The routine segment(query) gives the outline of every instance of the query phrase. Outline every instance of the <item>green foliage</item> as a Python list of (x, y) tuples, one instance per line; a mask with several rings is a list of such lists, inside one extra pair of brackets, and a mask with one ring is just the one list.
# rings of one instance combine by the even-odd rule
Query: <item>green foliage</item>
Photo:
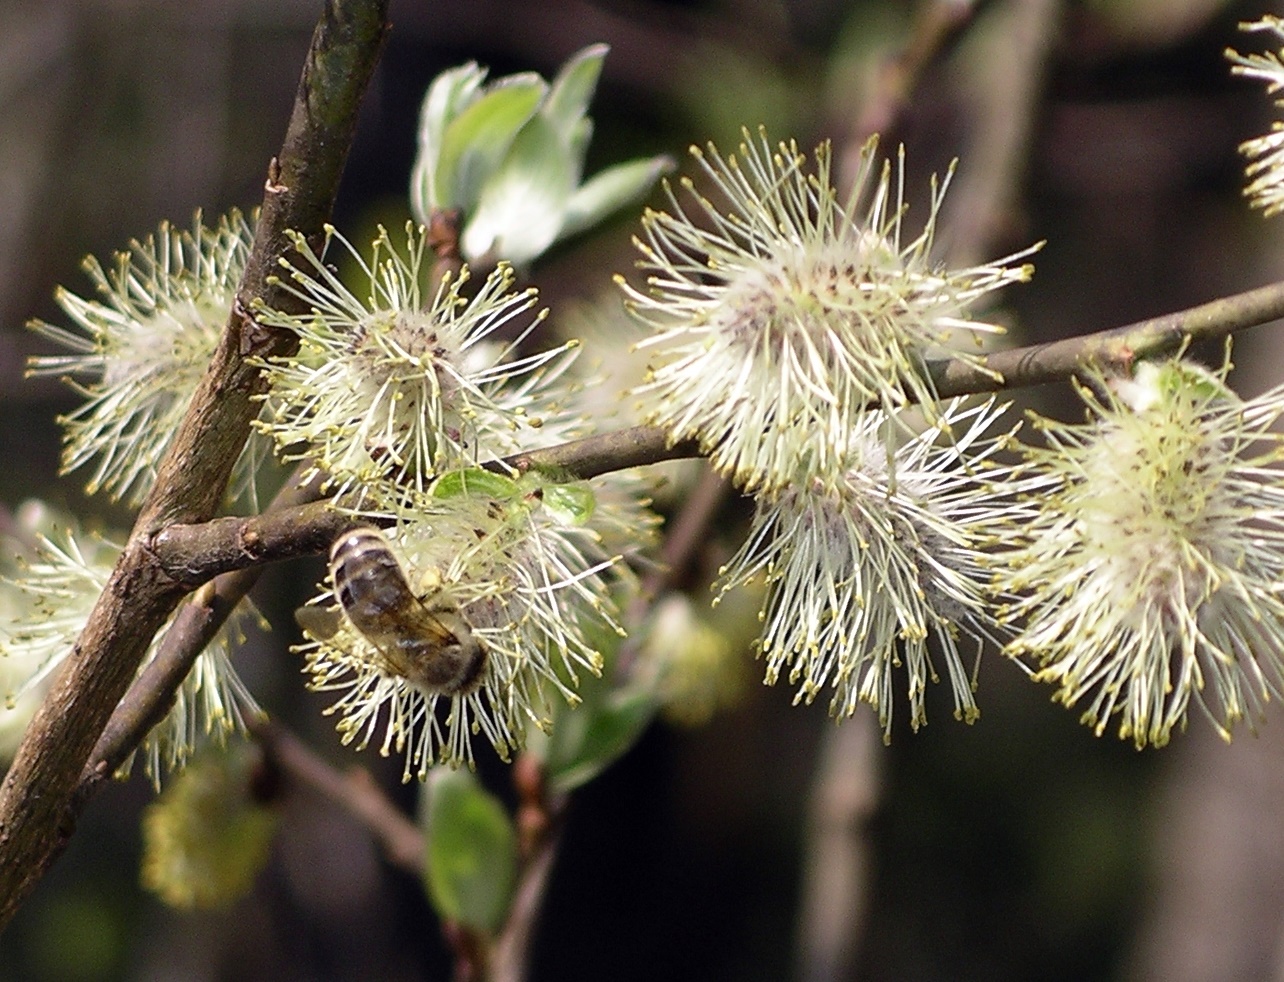
[(432, 493), (433, 498), (446, 500), (471, 495), (482, 495), (504, 500), (511, 498), (517, 493), (517, 483), (507, 477), (479, 468), (465, 468), (450, 471), (440, 476), (433, 484)]
[(472, 63), (441, 74), (427, 92), (421, 112), (418, 155), (411, 183), (412, 206), (419, 221), (428, 223), (435, 210), (458, 209), (466, 219), (460, 238), (461, 252), (471, 262), (502, 259), (524, 267), (558, 240), (589, 228), (623, 206), (638, 201), (673, 164), (664, 156), (630, 161), (611, 167), (581, 185), (585, 157), (594, 125), (587, 113), (608, 49), (603, 43), (587, 46), (569, 59), (551, 83), (530, 72), (505, 77), (483, 86), (487, 71)]
[(555, 791), (568, 792), (590, 781), (631, 748), (641, 736), (657, 711), (657, 698), (651, 690), (638, 687), (613, 688), (607, 680), (592, 678), (581, 682), (579, 693), (584, 701), (575, 708), (559, 706), (545, 752), (545, 765), (550, 785)]
[(428, 778), (426, 805), (422, 813), (427, 845), (425, 883), (431, 901), (441, 916), (484, 934), (492, 935), (502, 926), (509, 908), (516, 879), (517, 859), (516, 832), (503, 804), (481, 786), (474, 774), (466, 770), (435, 769)]

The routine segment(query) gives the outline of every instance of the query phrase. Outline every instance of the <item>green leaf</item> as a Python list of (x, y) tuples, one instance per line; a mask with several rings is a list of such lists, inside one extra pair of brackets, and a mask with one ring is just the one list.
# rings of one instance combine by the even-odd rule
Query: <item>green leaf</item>
[(596, 506), (596, 497), (586, 484), (560, 485), (554, 484), (544, 487), (543, 503), (545, 507), (562, 524), (575, 527), (582, 526), (592, 517)]
[(426, 844), (425, 884), (434, 907), (441, 916), (491, 937), (501, 928), (508, 912), (516, 880), (517, 848), (514, 825), (500, 801), (481, 786), (474, 774), (466, 770), (442, 769), (431, 771), (426, 787), (427, 803), (424, 813)]
[(470, 259), (489, 254), (523, 267), (542, 253), (557, 237), (563, 221), (563, 212), (574, 188), (575, 170), (567, 148), (547, 120), (538, 115), (531, 118), (515, 137), (501, 166), (490, 174), (480, 194), (476, 207), (461, 236), (462, 252)]
[(606, 44), (598, 43), (586, 47), (571, 57), (561, 68), (553, 81), (547, 98), (540, 112), (552, 125), (562, 141), (569, 146), (573, 144), (580, 120), (584, 118), (600, 77), (602, 66), (610, 47)]
[(447, 127), (461, 112), (474, 102), (487, 77), (488, 69), (480, 67), (476, 62), (471, 62), (442, 72), (431, 84), (425, 96), (420, 115), (419, 142), (421, 149), (426, 145), (439, 145)]
[(672, 170), (675, 164), (669, 156), (662, 155), (651, 158), (629, 161), (605, 169), (582, 184), (572, 195), (566, 207), (559, 238), (565, 238), (591, 227), (622, 207), (640, 200), (648, 193), (660, 176)]
[(484, 184), (508, 152), (516, 136), (535, 113), (547, 90), (547, 83), (533, 72), (502, 78), (460, 113), (446, 128), (434, 178), (435, 198), (444, 207), (458, 207), (468, 211), (474, 208)]
[(632, 747), (639, 739), (656, 712), (657, 703), (653, 693), (648, 690), (630, 689), (610, 690), (605, 682), (594, 684), (587, 680), (580, 690), (585, 701), (578, 707), (560, 707), (548, 740), (546, 765), (550, 786), (556, 791), (567, 792), (588, 782)]
[(583, 177), (583, 167), (589, 144), (594, 131), (594, 123), (590, 117), (585, 116), (581, 118), (573, 129), (567, 142), (568, 158), (571, 162), (573, 175), (572, 186), (578, 189)]
[(506, 501), (516, 496), (518, 492), (518, 485), (511, 479), (499, 474), (480, 468), (466, 468), (445, 473), (436, 480), (432, 488), (432, 497), (439, 499), (448, 499), (474, 495), (486, 496)]
[(436, 196), (435, 178), (446, 128), (474, 100), (488, 72), (473, 62), (443, 72), (431, 83), (421, 108), (418, 135), (418, 150), (411, 181), (412, 206), (418, 219), (427, 222), (432, 210), (445, 205)]
[(1202, 402), (1225, 401), (1240, 401), (1233, 391), (1225, 384), (1224, 377), (1194, 362), (1178, 359), (1174, 359), (1159, 367), (1158, 375), (1160, 392), (1169, 401), (1180, 396)]

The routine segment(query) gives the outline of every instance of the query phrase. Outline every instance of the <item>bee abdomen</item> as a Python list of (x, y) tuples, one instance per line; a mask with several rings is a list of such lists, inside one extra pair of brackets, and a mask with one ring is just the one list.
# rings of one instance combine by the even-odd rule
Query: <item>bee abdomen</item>
[(372, 527), (360, 527), (337, 538), (330, 552), (330, 569), (337, 597), (358, 630), (364, 628), (363, 620), (396, 612), (417, 602), (411, 590), (401, 567), (382, 532)]

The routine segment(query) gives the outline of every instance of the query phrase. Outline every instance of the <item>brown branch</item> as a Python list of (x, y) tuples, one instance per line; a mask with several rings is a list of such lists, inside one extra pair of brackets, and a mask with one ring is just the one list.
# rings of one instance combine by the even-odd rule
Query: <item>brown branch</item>
[(673, 585), (675, 579), (704, 543), (710, 524), (732, 489), (731, 483), (723, 476), (711, 470), (705, 470), (666, 533), (657, 568), (644, 582), (641, 594), (645, 602), (654, 601), (659, 594)]
[(328, 501), (323, 500), (246, 517), (226, 517), (191, 525), (173, 525), (158, 534), (151, 545), (164, 570), (194, 586), (216, 575), (280, 560), (324, 552), (338, 535), (354, 523), (351, 516), (335, 510)]
[[(351, 516), (334, 510), (327, 501), (319, 501), (293, 508), (284, 508), (253, 516), (220, 518), (197, 524), (173, 524), (157, 534), (150, 545), (165, 573), (193, 589), (215, 575), (251, 566), (326, 551), (337, 536), (354, 522)], [(505, 459), (504, 466), (524, 472), (533, 469), (547, 469), (585, 479), (624, 468), (698, 455), (698, 447), (688, 440), (671, 446), (663, 429), (641, 426), (585, 438), (542, 450), (521, 453)]]
[[(1134, 324), (1069, 339), (1002, 351), (968, 361), (955, 359), (933, 363), (929, 369), (938, 394), (943, 398), (1024, 387), (1064, 379), (1091, 369), (1126, 369), (1137, 360), (1174, 352), (1187, 340), (1209, 340), (1284, 317), (1284, 283), (1278, 283)], [(156, 536), (151, 545), (164, 572), (192, 589), (212, 576), (258, 564), (324, 551), (352, 519), (319, 502), (257, 516), (220, 518), (205, 523), (171, 525)], [(585, 479), (625, 468), (700, 454), (693, 440), (671, 444), (662, 428), (641, 425), (510, 457), (505, 463), (521, 470), (548, 468)]]
[(657, 599), (677, 582), (686, 566), (704, 543), (708, 527), (733, 488), (729, 480), (711, 469), (706, 468), (674, 519), (666, 525), (666, 534), (654, 567), (649, 570), (625, 612), (623, 624), (630, 636), (620, 645), (613, 671), (616, 680), (627, 680), (634, 670), (642, 638), (634, 632), (643, 622)]
[(666, 460), (700, 456), (699, 448), (694, 441), (671, 442), (663, 430), (650, 426), (637, 426), (628, 429), (597, 435), (544, 449), (518, 454), (505, 461), (521, 472), (544, 469), (565, 472), (583, 480), (618, 470), (657, 463)]
[(965, 141), (957, 154), (965, 163), (953, 180), (938, 225), (948, 231), (948, 263), (955, 268), (978, 265), (991, 254), (992, 242), (1011, 238), (1019, 207), (1017, 197), (1024, 185), (1024, 169), (1034, 157), (1030, 145), (1043, 103), (1044, 77), (1059, 37), (1064, 0), (1027, 0), (997, 6), (988, 12), (988, 23), (969, 38), (972, 49), (967, 76), (959, 81), (953, 100), (967, 117)]
[(881, 736), (874, 713), (861, 713), (839, 725), (830, 725), (821, 743), (817, 768), (808, 797), (803, 863), (804, 878), (798, 923), (797, 966), (795, 977), (801, 982), (818, 982), (855, 977), (867, 906), (872, 852), (869, 823), (881, 797)]
[[(543, 906), (570, 796), (563, 794), (550, 794), (537, 756), (528, 753), (519, 757), (513, 769), (513, 780), (520, 798), (517, 819), (523, 861), (509, 914), (492, 947), (490, 982), (522, 982), (526, 978), (531, 940)], [(702, 536), (732, 486), (726, 479), (707, 469), (666, 536), (659, 562), (626, 614), (626, 625), (632, 629), (641, 622), (649, 606), (668, 587), (703, 541)], [(637, 651), (634, 634), (621, 647), (615, 672), (626, 677)]]
[[(932, 375), (939, 394), (944, 397), (1024, 387), (1064, 379), (1091, 369), (1127, 370), (1137, 361), (1173, 353), (1188, 341), (1219, 340), (1232, 333), (1284, 318), (1284, 283), (1276, 283), (1180, 311), (1101, 332), (999, 352), (977, 359), (979, 368), (955, 359), (933, 367)], [(997, 373), (1003, 381), (997, 384), (989, 373)]]
[(342, 773), (322, 759), (303, 742), (281, 726), (264, 721), (252, 725), (252, 731), (268, 756), (285, 774), (338, 805), (360, 821), (376, 838), (390, 862), (416, 877), (422, 876), (425, 859), (424, 840), (416, 824), (389, 800), (366, 770), (357, 767)]
[[(926, 0), (917, 5), (905, 44), (882, 61), (871, 93), (845, 142), (854, 162), (867, 138), (874, 134), (889, 134), (909, 104), (911, 94), (926, 71), (942, 57), (971, 21), (976, 5), (975, 0)], [(850, 166), (843, 169), (855, 172)]]
[(551, 831), (541, 839), (521, 870), (506, 925), (495, 943), (491, 961), (491, 982), (521, 982), (526, 978), (530, 943), (560, 842), (560, 831), (565, 807), (563, 803), (551, 806), (548, 817)]
[(225, 575), (203, 585), (181, 610), (165, 635), (155, 657), (138, 676), (112, 714), (83, 771), (69, 810), (73, 817), (79, 814), (103, 782), (111, 777), (152, 729), (164, 719), (173, 703), (175, 693), (189, 673), (195, 660), (213, 638), (239, 601), (258, 578), (258, 569), (248, 569)]
[(356, 123), (358, 107), (386, 36), (386, 0), (328, 0), (310, 46), (281, 154), (270, 167), (260, 219), (238, 297), (217, 350), (164, 460), (131, 536), (78, 641), (55, 678), (45, 702), (32, 721), (0, 790), (0, 928), (7, 921), (69, 839), (74, 826), (73, 797), (83, 770), (111, 714), (125, 692), (153, 635), (190, 587), (167, 575), (148, 546), (153, 535), (170, 521), (199, 522), (209, 518), (221, 500), (230, 471), (259, 407), (252, 399), (265, 388), (259, 371), (245, 363), (248, 355), (288, 354), (298, 342), (287, 332), (263, 330), (246, 313), (257, 296), (274, 305), (288, 303), (266, 280), (285, 250), (287, 228), (318, 237), (331, 210)]
[(503, 926), (492, 942), (489, 953), (490, 982), (522, 982), (526, 978), (530, 944), (543, 902), (559, 843), (570, 797), (563, 793), (550, 793), (540, 761), (535, 754), (525, 753), (518, 758), (512, 769), (513, 784), (518, 796), (516, 819), (521, 864), (511, 905)]
[[(139, 674), (112, 715), (91, 756), (76, 792), (72, 811), (77, 814), (103, 781), (112, 776), (150, 731), (169, 712), (175, 694), (198, 657), (259, 578), (261, 565), (223, 574), (204, 583), (180, 610), (161, 640), (154, 658)], [(275, 497), (268, 511), (297, 507), (318, 497), (317, 481), (303, 481), (300, 468)]]

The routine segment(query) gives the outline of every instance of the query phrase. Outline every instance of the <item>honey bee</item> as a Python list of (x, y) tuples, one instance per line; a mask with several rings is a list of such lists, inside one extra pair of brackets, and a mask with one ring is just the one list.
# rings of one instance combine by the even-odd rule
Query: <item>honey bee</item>
[[(329, 568), (341, 610), (353, 628), (382, 654), (388, 670), (425, 690), (444, 695), (466, 695), (479, 687), (486, 668), (487, 652), (455, 605), (438, 595), (417, 596), (383, 533), (375, 527), (358, 527), (338, 537), (330, 550)], [(308, 606), (295, 613), (303, 629), (323, 641), (338, 629), (337, 616), (332, 629), (325, 619), (338, 613)]]

